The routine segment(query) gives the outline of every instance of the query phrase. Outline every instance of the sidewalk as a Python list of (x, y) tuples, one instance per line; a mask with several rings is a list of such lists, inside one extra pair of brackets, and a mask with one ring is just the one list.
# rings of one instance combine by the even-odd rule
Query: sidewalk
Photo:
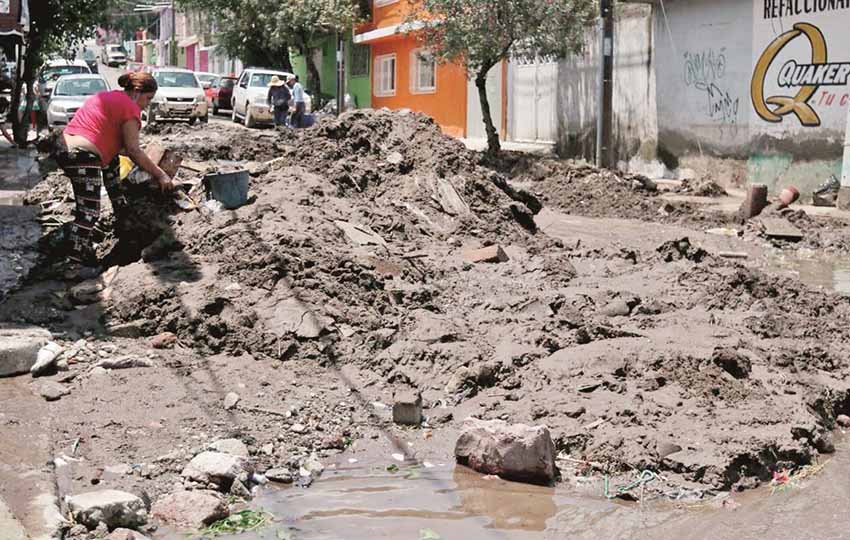
[(41, 229), (38, 219), (38, 208), (21, 206), (26, 191), (36, 185), (41, 179), (35, 149), (20, 150), (3, 141), (0, 145), (0, 298), (34, 267), (37, 261), (37, 243), (41, 234)]
[(19, 204), (26, 190), (30, 189), (40, 180), (40, 176), (36, 159), (37, 153), (35, 148), (17, 149), (4, 140), (0, 144), (0, 205)]
[[(549, 155), (554, 156), (555, 152), (555, 145), (547, 143), (515, 142), (517, 141), (501, 141), (501, 146), (502, 150), (507, 151), (531, 154), (545, 156)], [(469, 150), (484, 152), (487, 148), (487, 143), (486, 139), (460, 139)]]

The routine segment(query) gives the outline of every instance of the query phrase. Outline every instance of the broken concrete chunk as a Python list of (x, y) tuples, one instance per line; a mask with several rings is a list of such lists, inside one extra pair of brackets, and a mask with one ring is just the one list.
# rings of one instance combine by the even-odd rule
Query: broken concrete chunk
[(280, 483), (289, 484), (293, 482), (293, 477), (289, 470), (281, 468), (277, 468), (275, 469), (270, 469), (266, 471), (265, 476), (271, 481)]
[(96, 366), (106, 369), (121, 369), (136, 368), (153, 367), (153, 362), (147, 359), (146, 359), (131, 355), (130, 355), (120, 357), (111, 359), (105, 359), (97, 363)]
[(208, 448), (211, 450), (236, 456), (249, 457), (249, 451), (246, 445), (238, 439), (231, 438), (229, 439), (224, 439), (216, 441), (210, 444)]
[(43, 345), (52, 339), (51, 333), (43, 328), (31, 326), (11, 326), (3, 325), (7, 327), (0, 328), (0, 377), (24, 374), (30, 371), (37, 361), (38, 354)]
[(170, 348), (177, 343), (177, 336), (170, 332), (163, 332), (152, 338), (150, 344), (152, 348), (157, 349), (165, 349)]
[(276, 305), (272, 316), (268, 323), (271, 331), (280, 336), (292, 333), (304, 339), (314, 339), (320, 336), (326, 327), (310, 307), (297, 298), (292, 297), (284, 300)]
[(462, 433), (456, 444), (455, 456), (459, 464), (468, 466), (481, 473), (497, 475), (505, 479), (531, 483), (550, 484), (554, 481), (557, 471), (555, 464), (555, 447), (548, 429), (544, 426), (531, 427), (523, 424), (510, 425), (500, 420), (485, 421), (469, 417), (464, 423)]
[(465, 215), (470, 212), (469, 206), (459, 194), (453, 184), (447, 179), (434, 176), (430, 178), (428, 182), (432, 191), (431, 198), (439, 205), (443, 212), (452, 216)]
[(148, 517), (147, 510), (142, 499), (130, 493), (116, 490), (100, 490), (69, 497), (67, 502), (70, 512), (76, 521), (90, 528), (95, 528), (100, 523), (105, 523), (110, 530), (121, 527), (134, 528), (147, 524)]
[(233, 392), (229, 392), (224, 399), (224, 406), (225, 410), (232, 410), (236, 408), (236, 406), (240, 400), (240, 396)]
[(836, 422), (837, 422), (839, 426), (847, 428), (848, 427), (850, 427), (850, 416), (843, 414), (839, 414), (836, 418)]
[(70, 394), (70, 389), (60, 383), (52, 381), (44, 381), (38, 385), (38, 393), (47, 401), (57, 401), (62, 397)]
[(36, 362), (30, 370), (33, 377), (37, 377), (47, 373), (55, 369), (57, 357), (64, 351), (62, 346), (54, 342), (49, 342), (38, 351)]
[(420, 392), (416, 391), (405, 391), (396, 395), (393, 407), (393, 422), (397, 424), (419, 426), (422, 421), (422, 397)]
[(206, 451), (194, 457), (181, 473), (184, 478), (204, 483), (212, 483), (226, 490), (230, 489), (231, 483), (243, 472), (252, 472), (252, 468), (246, 458), (218, 452)]
[(208, 525), (229, 515), (228, 506), (223, 497), (216, 492), (208, 490), (198, 490), (196, 491), (177, 491), (163, 497), (154, 504), (151, 511), (152, 515), (165, 523), (176, 527), (198, 529)]
[(466, 262), (474, 264), (479, 263), (499, 263), (508, 261), (509, 259), (504, 250), (499, 245), (493, 245), (479, 249), (466, 251), (464, 254), (464, 259)]
[(743, 379), (749, 377), (752, 370), (752, 364), (749, 358), (743, 354), (733, 349), (725, 348), (717, 348), (712, 355), (712, 361), (719, 367), (728, 373), (733, 377), (737, 379)]
[(346, 236), (352, 242), (359, 245), (376, 245), (387, 246), (385, 240), (368, 226), (364, 225), (354, 224), (349, 222), (337, 220), (333, 222)]

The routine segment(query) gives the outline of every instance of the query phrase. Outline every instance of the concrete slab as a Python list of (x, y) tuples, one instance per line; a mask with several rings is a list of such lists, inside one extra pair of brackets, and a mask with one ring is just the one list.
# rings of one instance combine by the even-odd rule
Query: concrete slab
[(29, 537), (23, 527), (11, 512), (2, 499), (0, 499), (0, 540), (29, 540)]
[(39, 349), (52, 338), (51, 333), (45, 329), (33, 326), (5, 325), (0, 330), (0, 377), (5, 377), (28, 373), (36, 361)]
[[(525, 153), (536, 155), (555, 155), (555, 143), (549, 143), (523, 142), (509, 141), (502, 141), (501, 146), (502, 150), (507, 151)], [(468, 149), (475, 151), (484, 151), (487, 147), (487, 141), (484, 139), (460, 139)]]

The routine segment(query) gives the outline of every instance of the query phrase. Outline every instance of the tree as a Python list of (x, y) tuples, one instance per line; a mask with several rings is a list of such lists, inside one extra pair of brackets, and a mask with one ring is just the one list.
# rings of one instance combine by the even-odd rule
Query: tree
[[(66, 53), (73, 51), (87, 38), (93, 35), (95, 26), (106, 8), (106, 0), (30, 0), (29, 5), (31, 18), (29, 33), (26, 38), (26, 51), (24, 59), (23, 72), (17, 74), (12, 96), (11, 113), (15, 143), (24, 148), (27, 143), (28, 122), (34, 98), (34, 83), (38, 69), (51, 54)], [(23, 115), (18, 114), (24, 86), (26, 86), (26, 103)]]
[(586, 29), (596, 13), (597, 0), (409, 0), (412, 4), (407, 23), (415, 35), (432, 53), (439, 62), (447, 63), (458, 62), (465, 67), (470, 78), (474, 80), (479, 96), (488, 142), (487, 156), (496, 156), (501, 148), (497, 131), (493, 122), (486, 91), (487, 72), (502, 61), (511, 57), (530, 60), (550, 56), (560, 57), (581, 51)]
[(320, 73), (312, 54), (324, 36), (350, 29), (359, 18), (358, 0), (289, 0), (285, 2), (270, 2), (266, 0), (177, 0), (180, 7), (190, 9), (205, 9), (217, 22), (219, 43), (228, 54), (240, 58), (246, 63), (292, 70), (289, 58), (289, 46), (295, 48), (305, 57), (309, 76), (308, 86), (316, 93), (321, 89)]

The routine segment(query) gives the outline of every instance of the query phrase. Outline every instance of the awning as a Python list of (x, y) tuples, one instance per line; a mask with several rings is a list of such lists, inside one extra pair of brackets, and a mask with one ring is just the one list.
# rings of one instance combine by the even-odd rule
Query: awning
[(186, 38), (178, 42), (178, 47), (183, 48), (185, 48), (191, 46), (195, 44), (200, 40), (197, 36), (192, 36), (187, 38)]
[(411, 23), (406, 23), (393, 25), (381, 28), (360, 34), (354, 36), (353, 41), (356, 44), (368, 44), (400, 34), (406, 34), (424, 28), (424, 23), (419, 21)]

